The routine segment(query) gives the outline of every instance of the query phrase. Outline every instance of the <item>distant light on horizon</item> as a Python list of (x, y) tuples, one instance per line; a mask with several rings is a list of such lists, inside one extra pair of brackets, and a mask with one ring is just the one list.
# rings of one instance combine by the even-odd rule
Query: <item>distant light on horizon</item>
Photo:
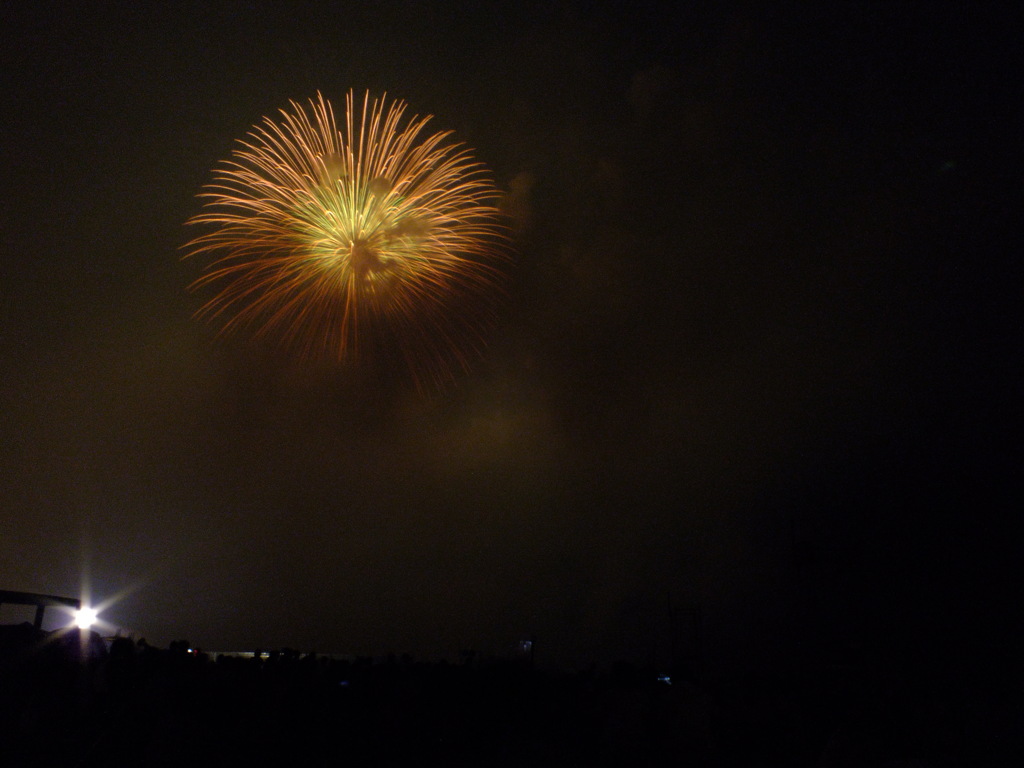
[(75, 625), (81, 629), (89, 629), (98, 620), (98, 610), (89, 606), (85, 606), (77, 610), (74, 615)]

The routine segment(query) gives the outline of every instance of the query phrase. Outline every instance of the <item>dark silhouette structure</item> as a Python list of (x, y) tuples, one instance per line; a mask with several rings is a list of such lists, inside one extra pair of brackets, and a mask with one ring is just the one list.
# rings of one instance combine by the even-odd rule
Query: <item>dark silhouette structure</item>
[(57, 606), (69, 607), (78, 611), (81, 607), (81, 601), (76, 598), (65, 597), (24, 592), (0, 590), (0, 607), (4, 604), (29, 605), (34, 605), (36, 609), (33, 625), (36, 630), (41, 630), (46, 607)]

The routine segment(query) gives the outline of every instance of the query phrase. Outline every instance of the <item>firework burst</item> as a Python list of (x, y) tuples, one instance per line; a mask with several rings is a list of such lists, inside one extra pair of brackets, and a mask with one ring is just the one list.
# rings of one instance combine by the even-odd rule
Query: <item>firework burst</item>
[(219, 168), (202, 194), (205, 210), (188, 222), (209, 228), (187, 245), (187, 256), (209, 256), (204, 273), (192, 286), (216, 291), (198, 313), (221, 320), (226, 332), (244, 327), (298, 350), (304, 358), (330, 357), (343, 362), (398, 360), (421, 385), (449, 380), (481, 353), (506, 260), (504, 229), (496, 206), (498, 194), (481, 165), (461, 145), (449, 143), (450, 132), (425, 133), (430, 116), (404, 121), (405, 104), (363, 97), (361, 106), (349, 91), (343, 123), (337, 122), (331, 104), (320, 95), (305, 107), (293, 101), (277, 121), (266, 117)]

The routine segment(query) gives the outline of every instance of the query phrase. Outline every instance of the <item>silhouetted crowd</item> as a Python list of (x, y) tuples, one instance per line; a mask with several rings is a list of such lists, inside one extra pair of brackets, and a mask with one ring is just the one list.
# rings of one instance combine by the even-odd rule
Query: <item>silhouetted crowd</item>
[(71, 630), (32, 640), (26, 628), (3, 628), (0, 706), (0, 764), (14, 766), (49, 765), (178, 766), (215, 764), (249, 766), (662, 766), (940, 766), (969, 764), (957, 727), (959, 712), (948, 696), (906, 693), (856, 669), (840, 667), (792, 679), (750, 674), (719, 683), (697, 682), (679, 669), (670, 675), (621, 663), (605, 668), (565, 674), (534, 669), (528, 658), (480, 661), (469, 655), (459, 663), (417, 661), (409, 657), (339, 659), (286, 649), (253, 656), (207, 655), (180, 641), (163, 650), (125, 637), (105, 642), (93, 633)]

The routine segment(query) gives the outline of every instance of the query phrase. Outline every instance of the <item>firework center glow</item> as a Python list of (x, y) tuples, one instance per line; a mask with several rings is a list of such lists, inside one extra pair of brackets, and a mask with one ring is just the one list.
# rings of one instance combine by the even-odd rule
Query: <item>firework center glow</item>
[(376, 250), (365, 240), (354, 240), (351, 245), (349, 256), (352, 268), (360, 279), (366, 279), (368, 275), (379, 270), (383, 267), (383, 263)]

